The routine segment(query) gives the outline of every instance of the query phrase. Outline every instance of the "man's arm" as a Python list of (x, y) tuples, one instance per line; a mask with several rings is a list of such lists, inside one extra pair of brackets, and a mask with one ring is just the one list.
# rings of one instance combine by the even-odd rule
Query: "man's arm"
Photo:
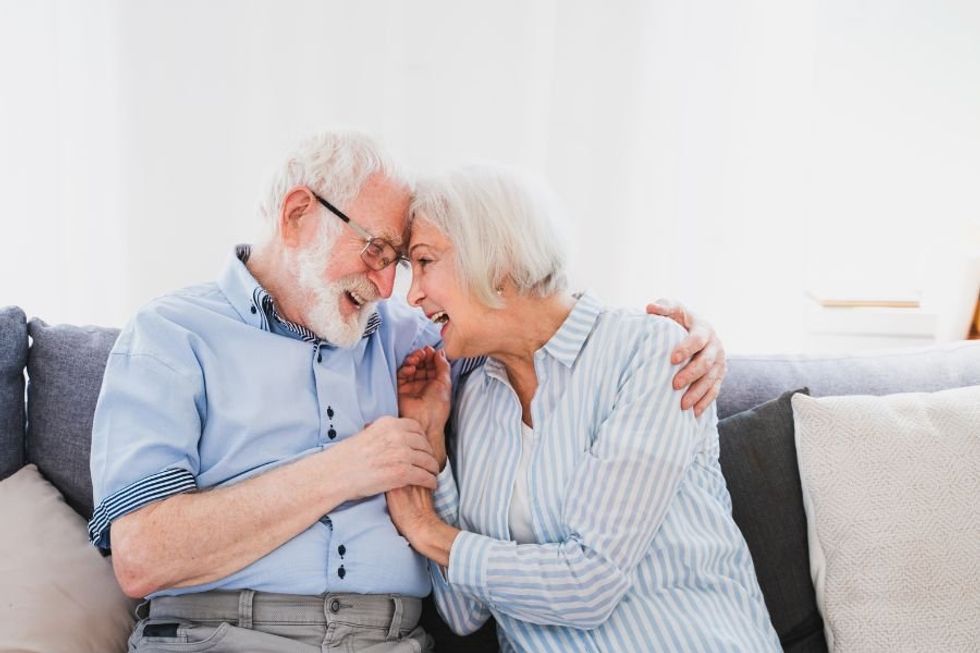
[(383, 417), (357, 435), (328, 449), (231, 486), (205, 491), (175, 495), (120, 517), (111, 526), (114, 571), (124, 592), (131, 597), (143, 597), (166, 588), (203, 584), (221, 579), (267, 554), (305, 530), (344, 501), (375, 495), (390, 489), (412, 484), (434, 489), (437, 464), (420, 426), (412, 420)]

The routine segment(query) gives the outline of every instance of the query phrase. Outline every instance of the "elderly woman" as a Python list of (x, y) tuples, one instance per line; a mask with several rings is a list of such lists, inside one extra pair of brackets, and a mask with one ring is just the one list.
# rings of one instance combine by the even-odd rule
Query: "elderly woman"
[(440, 325), (445, 354), (427, 348), (410, 356), (399, 375), (401, 413), (432, 425), (448, 420), (450, 391), (448, 358), (487, 356), (485, 363), (456, 384), (449, 457), (434, 495), (419, 487), (388, 492), (390, 515), (414, 549), (429, 558), (436, 603), (443, 618), (460, 635), (477, 630), (492, 614), (497, 620), (501, 648), (506, 651), (779, 651), (780, 647), (761, 595), (748, 549), (730, 513), (730, 500), (718, 461), (717, 419), (713, 404), (700, 416), (681, 408), (680, 391), (673, 389), (670, 353), (685, 332), (669, 319), (604, 307), (595, 297), (569, 295), (565, 279), (565, 258), (545, 195), (517, 176), (493, 167), (470, 167), (420, 185), (412, 209), (414, 218), (409, 253), (414, 274), (408, 299)]

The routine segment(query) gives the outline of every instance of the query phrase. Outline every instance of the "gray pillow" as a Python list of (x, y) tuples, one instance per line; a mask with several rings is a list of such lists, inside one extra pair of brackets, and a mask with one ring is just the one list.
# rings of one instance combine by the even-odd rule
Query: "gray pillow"
[(18, 307), (11, 306), (0, 309), (0, 480), (9, 476), (21, 468), (24, 463), (24, 440), (25, 418), (24, 393), (24, 368), (26, 363), (28, 347), (25, 313)]
[(92, 516), (92, 490), (89, 460), (93, 417), (108, 355), (119, 333), (118, 329), (64, 325), (50, 326), (36, 317), (27, 325), (32, 342), (28, 358), (28, 408), (27, 461), (36, 464), (40, 471), (64, 496), (68, 504), (87, 520)]
[(821, 618), (817, 608), (810, 572), (806, 524), (794, 437), (794, 425), (791, 398), (796, 392), (809, 395), (809, 389), (786, 392), (777, 398), (719, 421), (720, 462), (732, 499), (732, 513), (747, 542), (771, 619), (785, 650), (798, 653), (827, 650)]

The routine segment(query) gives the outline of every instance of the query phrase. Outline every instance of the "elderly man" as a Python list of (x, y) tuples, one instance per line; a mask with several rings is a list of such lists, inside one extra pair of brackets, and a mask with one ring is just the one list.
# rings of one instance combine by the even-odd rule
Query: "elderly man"
[[(398, 534), (387, 513), (384, 491), (411, 484), (434, 489), (439, 468), (422, 424), (397, 417), (396, 370), (410, 351), (439, 342), (437, 330), (421, 313), (390, 297), (404, 242), (411, 186), (374, 142), (359, 134), (325, 133), (303, 142), (279, 170), (261, 207), (270, 225), (267, 237), (256, 247), (239, 246), (216, 282), (183, 289), (157, 299), (141, 309), (122, 332), (109, 358), (94, 422), (91, 465), (96, 509), (89, 527), (93, 543), (112, 552), (116, 576), (128, 596), (149, 598), (130, 641), (130, 651), (401, 651), (431, 649), (432, 641), (418, 625), (422, 598), (431, 591), (425, 563)], [(685, 373), (699, 379), (686, 402), (713, 400), (724, 365), (717, 340), (702, 327), (681, 346), (696, 351), (709, 344)], [(465, 373), (463, 360), (454, 372)]]

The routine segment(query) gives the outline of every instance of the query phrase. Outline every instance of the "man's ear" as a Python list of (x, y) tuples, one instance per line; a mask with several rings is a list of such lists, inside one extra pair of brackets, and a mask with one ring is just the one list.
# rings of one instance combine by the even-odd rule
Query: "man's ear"
[(304, 242), (303, 233), (309, 229), (310, 218), (315, 212), (317, 203), (311, 191), (303, 186), (297, 186), (287, 192), (282, 203), (279, 216), (279, 231), (286, 247), (298, 247)]

